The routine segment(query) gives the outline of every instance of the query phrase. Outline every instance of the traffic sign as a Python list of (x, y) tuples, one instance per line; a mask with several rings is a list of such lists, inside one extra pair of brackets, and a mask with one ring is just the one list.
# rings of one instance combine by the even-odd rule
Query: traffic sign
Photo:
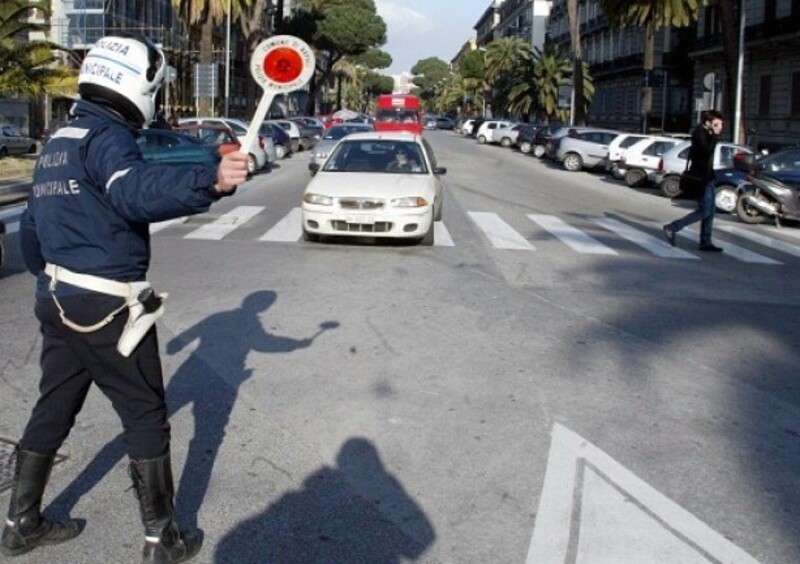
[(251, 56), (250, 65), (251, 75), (264, 91), (248, 130), (240, 146), (240, 151), (246, 153), (256, 138), (257, 133), (276, 95), (290, 92), (304, 87), (315, 73), (315, 54), (309, 45), (297, 37), (286, 35), (278, 35), (267, 39), (258, 45)]

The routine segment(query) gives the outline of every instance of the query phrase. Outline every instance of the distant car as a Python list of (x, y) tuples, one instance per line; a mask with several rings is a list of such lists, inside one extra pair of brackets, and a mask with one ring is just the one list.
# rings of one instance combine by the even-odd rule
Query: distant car
[[(727, 142), (718, 142), (715, 148), (713, 166), (715, 170), (716, 195), (715, 200), (717, 209), (730, 213), (735, 213), (736, 205), (738, 198), (737, 187), (744, 174), (734, 168), (733, 158), (738, 153), (752, 154), (754, 150), (749, 147)], [(657, 170), (648, 174), (650, 181), (657, 185), (663, 194), (668, 197), (673, 198), (680, 195), (679, 181), (681, 174), (685, 171), (691, 142), (683, 141), (663, 154)]]
[[(432, 245), (434, 241), (434, 221), (441, 221), (443, 186), (441, 177), (447, 170), (438, 166), (431, 146), (419, 135), (406, 132), (365, 132), (352, 134), (341, 140), (323, 165), (313, 163), (308, 166), (315, 174), (304, 191), (301, 212), (304, 238), (309, 241), (318, 241), (321, 236), (376, 237), (401, 238), (415, 240), (423, 245)], [(405, 152), (407, 167), (397, 169), (395, 158), (399, 152)]]
[(567, 129), (564, 134), (554, 134), (551, 148), (548, 152), (556, 162), (561, 162), (566, 170), (573, 172), (588, 168), (596, 168), (603, 165), (608, 154), (608, 147), (621, 132), (611, 130), (581, 127)]
[(325, 128), (323, 124), (314, 118), (310, 117), (292, 117), (288, 119), (297, 124), (299, 129), (300, 140), (300, 144), (303, 150), (309, 150), (320, 141)]
[(561, 126), (555, 124), (551, 124), (536, 129), (532, 142), (532, 152), (535, 157), (542, 158), (548, 155), (548, 150), (551, 145), (554, 134), (561, 130)]
[(215, 146), (220, 156), (239, 150), (240, 146), (240, 142), (234, 131), (226, 125), (218, 124), (185, 124), (172, 128), (172, 131), (186, 134), (199, 140), (204, 143)]
[(301, 142), (301, 136), (300, 125), (297, 123), (287, 119), (269, 119), (267, 122), (282, 128), (290, 137), (291, 152), (296, 153), (306, 148), (305, 144)]
[(423, 129), (430, 130), (434, 130), (438, 128), (437, 120), (437, 116), (425, 116), (423, 119)]
[(6, 124), (0, 126), (0, 158), (13, 154), (29, 154), (36, 153), (37, 148), (35, 140), (33, 138), (23, 135), (18, 127)]
[(516, 141), (520, 131), (524, 126), (524, 124), (512, 124), (505, 127), (499, 127), (493, 131), (491, 142), (499, 144), (504, 147), (510, 147), (516, 144)]
[(517, 133), (517, 136), (514, 145), (524, 154), (530, 154), (533, 149), (533, 141), (537, 130), (543, 126), (528, 123), (526, 124), (521, 124), (521, 126)]
[(452, 118), (445, 116), (438, 116), (436, 119), (436, 125), (437, 129), (450, 130), (454, 130), (455, 126), (455, 122)]
[(311, 151), (310, 162), (314, 162), (322, 164), (339, 141), (348, 135), (354, 133), (372, 131), (374, 126), (368, 124), (354, 123), (344, 123), (333, 126), (325, 132), (322, 139)]
[(287, 157), (292, 154), (291, 145), (291, 139), (288, 133), (282, 128), (272, 123), (264, 122), (259, 130), (260, 133), (271, 138), (275, 147), (276, 157), (279, 160)]
[(465, 119), (461, 124), (459, 129), (459, 133), (463, 135), (471, 135), (475, 121), (475, 119), (471, 118), (469, 119)]
[(180, 131), (160, 129), (146, 129), (139, 131), (137, 138), (137, 143), (146, 161), (161, 164), (205, 164), (215, 166), (219, 163), (220, 156), (217, 146), (205, 143), (198, 139)]
[[(248, 164), (248, 172), (251, 174), (258, 170), (264, 169), (270, 162), (274, 162), (277, 158), (276, 150), (271, 138), (259, 134), (253, 141), (251, 145), (248, 149), (248, 153), (251, 158)], [(237, 137), (243, 138), (246, 134), (249, 128), (249, 124), (240, 120), (231, 118), (211, 117), (195, 117), (191, 118), (183, 118), (179, 120), (179, 125), (192, 124), (223, 124), (229, 127), (236, 133)]]
[(623, 133), (618, 136), (609, 144), (608, 155), (604, 164), (606, 169), (618, 178), (622, 178), (624, 172), (618, 175), (615, 170), (619, 167), (619, 163), (626, 153), (628, 148), (649, 136), (641, 133)]
[(480, 124), (475, 134), (478, 143), (481, 144), (490, 143), (494, 142), (494, 132), (496, 129), (512, 127), (513, 123), (505, 120), (487, 120)]

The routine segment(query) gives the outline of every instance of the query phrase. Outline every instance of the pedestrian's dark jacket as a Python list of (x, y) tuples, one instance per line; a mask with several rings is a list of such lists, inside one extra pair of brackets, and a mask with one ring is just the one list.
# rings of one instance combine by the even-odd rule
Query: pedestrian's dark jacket
[[(43, 271), (46, 261), (76, 272), (98, 276), (122, 282), (141, 281), (145, 279), (150, 259), (149, 223), (204, 212), (219, 196), (213, 187), (217, 176), (216, 167), (204, 165), (162, 165), (145, 162), (136, 141), (137, 130), (113, 112), (100, 105), (80, 100), (74, 108), (74, 119), (45, 145), (35, 167), (28, 207), (21, 220), (20, 232), (23, 255), (27, 268), (38, 277), (37, 297), (47, 297), (49, 278)], [(81, 293), (87, 291), (64, 285), (63, 293)]]
[(702, 177), (707, 182), (714, 179), (713, 157), (716, 144), (719, 140), (719, 136), (709, 131), (701, 123), (693, 130), (689, 155), (689, 172)]

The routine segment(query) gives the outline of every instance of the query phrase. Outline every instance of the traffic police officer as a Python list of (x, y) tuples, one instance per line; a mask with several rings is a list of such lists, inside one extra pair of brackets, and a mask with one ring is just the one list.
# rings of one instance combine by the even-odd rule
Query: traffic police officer
[(202, 212), (246, 179), (246, 155), (236, 152), (224, 156), (217, 167), (197, 165), (174, 166), (145, 163), (136, 142), (137, 129), (153, 119), (156, 95), (164, 76), (166, 64), (162, 51), (144, 37), (122, 33), (100, 39), (88, 52), (79, 74), (80, 100), (74, 105), (72, 121), (53, 136), (37, 161), (30, 198), (20, 226), (23, 255), (28, 269), (38, 277), (35, 312), (43, 335), (40, 394), (18, 446), (9, 509), (0, 546), (4, 555), (17, 556), (40, 545), (61, 543), (77, 536), (82, 529), (76, 520), (59, 523), (45, 519), (40, 512), (43, 493), (58, 449), (66, 438), (93, 382), (109, 398), (123, 425), (130, 472), (145, 529), (144, 563), (170, 563), (188, 560), (200, 551), (200, 535), (179, 531), (174, 518), (174, 488), (170, 462), (170, 431), (154, 320), (163, 312), (165, 295), (156, 294), (145, 279), (150, 259), (149, 223)]

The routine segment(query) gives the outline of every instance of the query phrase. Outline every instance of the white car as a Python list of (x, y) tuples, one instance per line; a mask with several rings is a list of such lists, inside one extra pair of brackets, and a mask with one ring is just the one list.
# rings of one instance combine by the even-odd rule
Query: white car
[(494, 130), (501, 128), (507, 128), (514, 125), (512, 122), (503, 120), (487, 120), (481, 124), (476, 134), (477, 143), (482, 144), (494, 142)]
[(628, 148), (639, 141), (649, 136), (641, 133), (622, 133), (611, 142), (608, 147), (608, 155), (606, 158), (606, 169), (613, 174), (615, 174), (615, 169), (618, 165), (620, 160), (626, 153)]
[(4, 157), (11, 154), (18, 154), (35, 153), (37, 149), (35, 140), (22, 134), (20, 130), (16, 126), (4, 124), (0, 126), (0, 158)]
[[(253, 141), (248, 151), (250, 158), (248, 164), (248, 172), (252, 174), (257, 170), (265, 169), (271, 163), (277, 161), (277, 153), (273, 142), (270, 137), (258, 134)], [(222, 124), (231, 128), (240, 140), (246, 135), (249, 124), (240, 120), (230, 118), (208, 117), (195, 117), (193, 118), (183, 118), (179, 120), (179, 125), (188, 124)]]
[(511, 147), (516, 144), (520, 129), (522, 128), (524, 124), (512, 124), (502, 127), (498, 127), (493, 130), (492, 137), (490, 142), (499, 144), (503, 147)]
[(322, 236), (379, 237), (410, 239), (425, 245), (434, 244), (434, 222), (442, 219), (443, 176), (447, 169), (438, 166), (431, 146), (419, 135), (406, 132), (365, 132), (351, 134), (340, 141), (323, 164), (313, 163), (308, 165), (314, 175), (304, 191), (301, 210), (303, 236), (308, 241), (317, 241)]
[(648, 179), (648, 173), (658, 169), (662, 155), (682, 142), (680, 139), (670, 137), (650, 136), (638, 141), (626, 149), (625, 154), (621, 157), (614, 174), (619, 178), (623, 178), (628, 186), (635, 187), (645, 184)]
[(460, 133), (466, 136), (471, 135), (472, 131), (475, 121), (476, 120), (471, 118), (466, 120), (461, 124)]

